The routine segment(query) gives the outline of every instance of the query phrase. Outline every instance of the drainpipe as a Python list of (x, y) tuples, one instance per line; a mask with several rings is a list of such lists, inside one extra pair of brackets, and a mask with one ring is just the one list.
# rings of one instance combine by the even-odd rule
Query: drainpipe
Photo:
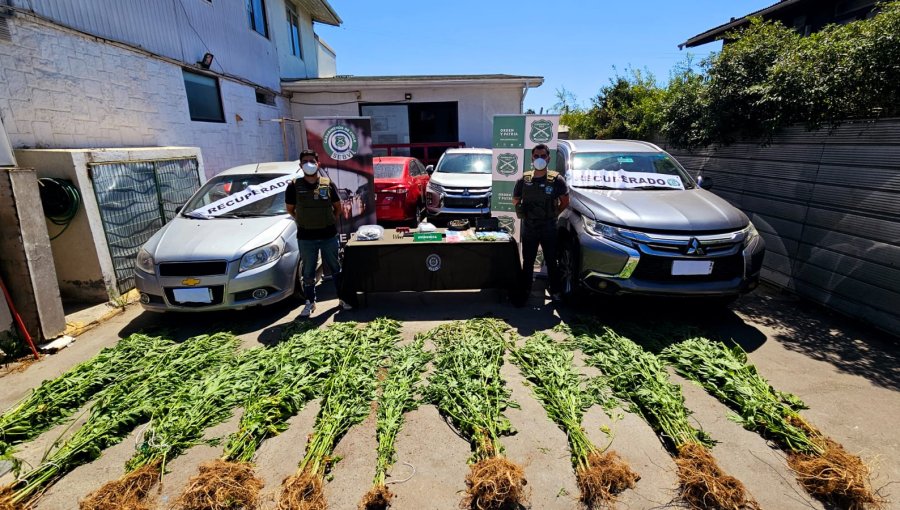
[(523, 91), (522, 98), (520, 102), (520, 114), (524, 113), (524, 101), (526, 96), (529, 89), (529, 85), (527, 81), (525, 81)]

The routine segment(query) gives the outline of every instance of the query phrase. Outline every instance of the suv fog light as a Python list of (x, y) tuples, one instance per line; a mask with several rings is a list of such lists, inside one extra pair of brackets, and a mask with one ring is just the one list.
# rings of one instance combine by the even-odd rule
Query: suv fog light
[(149, 304), (150, 302), (150, 297), (149, 295), (145, 293), (141, 293), (139, 299), (140, 303), (145, 304)]
[(600, 281), (597, 285), (598, 288), (600, 289), (604, 289), (606, 288), (608, 284), (604, 281)]
[(268, 292), (265, 288), (261, 288), (259, 289), (255, 289), (252, 293), (252, 297), (255, 299), (263, 299), (268, 296)]

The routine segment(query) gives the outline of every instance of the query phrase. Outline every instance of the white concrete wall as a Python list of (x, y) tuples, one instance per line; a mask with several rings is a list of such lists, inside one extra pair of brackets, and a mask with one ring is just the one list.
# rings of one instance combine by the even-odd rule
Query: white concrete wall
[(407, 87), (392, 89), (380, 88), (341, 93), (315, 94), (305, 94), (296, 91), (292, 98), (293, 115), (298, 118), (317, 116), (359, 116), (359, 103), (403, 102), (406, 93), (412, 94), (412, 102), (438, 102), (453, 101), (458, 102), (459, 141), (463, 141), (469, 147), (492, 147), (492, 128), (493, 116), (497, 114), (521, 114), (522, 85), (463, 85), (453, 87)]
[[(286, 98), (276, 95), (276, 107), (256, 103), (255, 87), (225, 78), (219, 80), (226, 123), (195, 122), (190, 120), (181, 67), (139, 51), (99, 41), (26, 14), (9, 18), (12, 41), (0, 45), (0, 87), (0, 114), (13, 148), (67, 148), (153, 146), (196, 146), (202, 148), (207, 177), (239, 164), (284, 159), (280, 124), (267, 120), (290, 115), (290, 106)], [(296, 158), (295, 148), (287, 157)]]
[[(62, 297), (68, 300), (90, 302), (104, 302), (118, 297), (116, 276), (92, 182), (88, 176), (88, 163), (153, 160), (179, 158), (197, 158), (199, 172), (203, 172), (204, 160), (195, 147), (155, 147), (97, 151), (87, 150), (17, 150), (16, 156), (21, 166), (35, 169), (37, 178), (50, 177), (70, 180), (77, 187), (82, 199), (82, 205), (64, 233), (50, 242), (57, 279)], [(47, 223), (47, 229), (53, 234), (59, 233), (60, 227)]]
[(271, 35), (284, 28), (276, 25), (272, 16), (281, 0), (267, 0), (269, 38), (264, 37), (250, 28), (244, 0), (209, 1), (201, 0), (186, 1), (130, 0), (14, 0), (13, 4), (24, 12), (33, 12), (56, 23), (107, 39), (125, 43), (193, 66), (207, 51), (216, 56), (212, 67), (215, 71), (243, 78), (274, 90), (279, 90), (278, 57)]
[(302, 59), (291, 53), (291, 42), (287, 19), (285, 2), (275, 1), (269, 1), (267, 5), (271, 22), (270, 31), (277, 48), (280, 77), (288, 79), (307, 78), (317, 77), (317, 45), (312, 20), (309, 14), (292, 2), (286, 2), (291, 4), (299, 19)]
[(317, 78), (330, 78), (336, 76), (337, 72), (336, 67), (336, 55), (332, 49), (323, 41), (319, 38), (316, 38), (317, 44), (317, 55), (318, 63)]

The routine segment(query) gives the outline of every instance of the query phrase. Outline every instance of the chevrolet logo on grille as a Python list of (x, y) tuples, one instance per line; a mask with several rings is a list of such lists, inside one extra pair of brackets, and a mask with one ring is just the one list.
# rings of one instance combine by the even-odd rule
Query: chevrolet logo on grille
[(200, 279), (194, 278), (187, 278), (183, 280), (182, 279), (182, 284), (188, 286), (194, 286), (198, 285), (201, 281)]
[(697, 238), (691, 238), (688, 245), (686, 252), (687, 255), (702, 256), (706, 254), (706, 252)]

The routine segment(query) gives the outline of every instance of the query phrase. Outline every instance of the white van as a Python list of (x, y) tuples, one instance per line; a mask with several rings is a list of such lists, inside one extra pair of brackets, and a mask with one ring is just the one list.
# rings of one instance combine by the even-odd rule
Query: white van
[(425, 200), (427, 215), (431, 217), (467, 217), (490, 216), (492, 179), (491, 166), (492, 150), (480, 148), (450, 148), (442, 155), (436, 167), (427, 167), (431, 176), (426, 192)]

